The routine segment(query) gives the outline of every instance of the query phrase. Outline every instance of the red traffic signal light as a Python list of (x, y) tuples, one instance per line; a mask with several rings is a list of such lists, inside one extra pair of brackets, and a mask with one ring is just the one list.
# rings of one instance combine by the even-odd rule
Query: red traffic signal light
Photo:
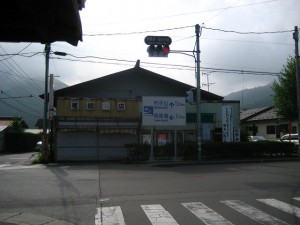
[(147, 51), (149, 55), (149, 57), (168, 57), (168, 55), (170, 51), (169, 45), (162, 45), (160, 44), (156, 46), (152, 44), (153, 45), (150, 45), (147, 49)]
[(163, 49), (163, 53), (166, 55), (168, 55), (170, 51), (169, 45), (164, 45)]

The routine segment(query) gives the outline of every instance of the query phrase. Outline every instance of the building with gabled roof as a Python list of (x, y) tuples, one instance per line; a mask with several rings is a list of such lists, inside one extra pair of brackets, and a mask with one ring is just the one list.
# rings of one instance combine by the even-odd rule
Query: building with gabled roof
[(13, 123), (16, 119), (20, 121), (20, 128), (24, 129), (28, 128), (28, 126), (25, 121), (24, 121), (22, 117), (8, 116), (1, 116), (0, 119), (0, 152), (6, 151), (5, 150), (5, 146), (4, 148), (5, 140), (4, 135), (7, 130), (12, 127)]
[[(263, 136), (271, 140), (279, 139), (282, 135), (288, 133), (288, 120), (281, 118), (277, 116), (276, 108), (273, 106), (264, 107), (251, 109), (249, 109), (241, 112), (240, 116), (241, 120), (241, 125), (247, 128), (249, 135), (257, 136)], [(297, 121), (292, 121), (292, 133), (297, 133)]]
[[(118, 160), (127, 158), (127, 152), (123, 144), (148, 142), (152, 140), (155, 145), (173, 142), (176, 138), (176, 142), (196, 141), (196, 115), (197, 111), (195, 102), (186, 102), (187, 91), (196, 91), (195, 87), (158, 74), (140, 67), (138, 59), (135, 67), (109, 75), (75, 85), (58, 90), (54, 92), (54, 104), (57, 110), (53, 122), (55, 154), (55, 159), (59, 161), (70, 160)], [(203, 140), (214, 140), (222, 136), (222, 106), (229, 106), (233, 107), (234, 128), (239, 128), (239, 101), (224, 101), (222, 97), (201, 89), (201, 112), (203, 135)], [(150, 118), (159, 123), (150, 122), (146, 124), (145, 121)], [(146, 100), (155, 102), (146, 104)], [(158, 107), (161, 111), (154, 113)]]

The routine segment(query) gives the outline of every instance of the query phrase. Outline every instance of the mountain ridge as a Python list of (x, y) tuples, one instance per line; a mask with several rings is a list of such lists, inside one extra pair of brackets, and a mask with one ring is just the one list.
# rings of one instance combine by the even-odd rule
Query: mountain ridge
[(249, 89), (246, 89), (228, 94), (228, 95), (224, 96), (224, 100), (239, 100), (240, 102), (240, 106), (241, 110), (256, 108), (258, 108), (268, 106), (272, 106), (273, 104), (273, 98), (274, 92), (272, 88), (272, 83), (269, 84)]
[[(43, 94), (44, 86), (44, 82), (26, 83), (21, 79), (15, 79), (12, 85), (2, 88), (0, 94), (0, 116), (5, 117), (10, 117), (14, 116), (18, 117), (22, 117), (26, 123), (30, 128), (35, 128), (36, 123), (39, 119), (43, 119), (44, 105), (44, 100), (38, 97)], [(62, 88), (69, 86), (59, 80), (55, 79), (55, 86)]]

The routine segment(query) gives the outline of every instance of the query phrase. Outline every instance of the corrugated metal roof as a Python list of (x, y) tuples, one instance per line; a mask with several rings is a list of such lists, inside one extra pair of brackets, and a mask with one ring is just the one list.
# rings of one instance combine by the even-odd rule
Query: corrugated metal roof
[(0, 126), (0, 132), (1, 132), (7, 128), (9, 126), (1, 125)]

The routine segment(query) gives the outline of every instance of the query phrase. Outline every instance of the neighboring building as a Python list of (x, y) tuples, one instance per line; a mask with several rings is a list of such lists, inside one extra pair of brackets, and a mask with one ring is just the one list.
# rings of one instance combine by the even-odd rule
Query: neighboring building
[(20, 121), (20, 125), (22, 129), (28, 128), (28, 126), (25, 121), (21, 118), (20, 117), (16, 117), (10, 116), (12, 117), (0, 117), (0, 152), (4, 152), (5, 150), (5, 138), (4, 140), (5, 131), (6, 133), (8, 129), (12, 127), (14, 121), (17, 119)]
[[(241, 120), (241, 126), (245, 126), (248, 131), (249, 135), (254, 135), (263, 136), (268, 139), (273, 140), (278, 139), (285, 134), (288, 133), (288, 126), (289, 120), (281, 119), (277, 117), (276, 109), (272, 106), (268, 107), (265, 107), (246, 110), (242, 112), (240, 116)], [(297, 133), (297, 121), (292, 121), (292, 133)]]
[[(141, 68), (138, 61), (134, 68), (123, 71), (62, 89), (55, 91), (54, 96), (54, 102), (56, 109), (53, 125), (55, 144), (55, 159), (59, 161), (64, 160), (102, 160), (127, 159), (127, 154), (124, 144), (129, 143), (139, 143), (151, 141), (151, 136), (155, 145), (173, 142), (176, 136), (177, 142), (196, 141), (196, 103), (185, 103), (186, 92), (196, 88)], [(232, 109), (231, 120), (233, 117), (233, 129), (239, 129), (240, 116), (239, 101), (223, 101), (223, 97), (201, 90), (201, 112), (203, 135), (203, 140), (222, 140), (222, 106), (228, 106)], [(153, 115), (153, 108), (143, 105), (144, 101), (155, 98), (162, 101), (157, 104), (165, 104), (164, 99), (170, 99), (183, 100), (182, 107), (185, 115), (176, 115), (183, 124), (177, 125), (170, 122), (173, 117), (165, 124), (151, 125), (143, 123), (143, 117), (145, 113), (153, 116), (164, 118), (163, 114)]]

